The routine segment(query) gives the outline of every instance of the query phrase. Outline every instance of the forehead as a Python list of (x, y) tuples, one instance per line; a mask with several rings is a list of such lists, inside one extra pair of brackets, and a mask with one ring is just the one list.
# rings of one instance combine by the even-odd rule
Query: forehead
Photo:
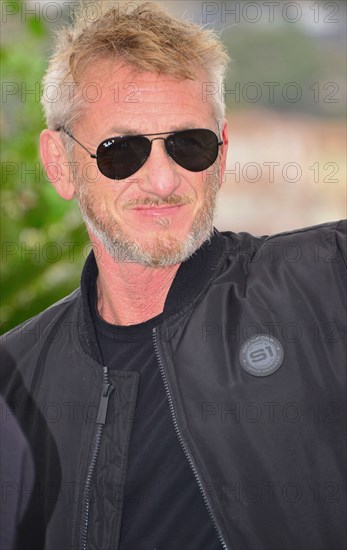
[(90, 67), (80, 84), (81, 91), (85, 109), (80, 124), (92, 124), (96, 129), (102, 125), (106, 137), (111, 129), (139, 132), (160, 131), (165, 124), (164, 131), (183, 126), (198, 126), (202, 127), (211, 126), (215, 118), (211, 102), (206, 100), (203, 93), (207, 78), (202, 70), (193, 80), (179, 80), (169, 75), (159, 75), (155, 73), (141, 73), (126, 65), (121, 66), (109, 61), (104, 61)]

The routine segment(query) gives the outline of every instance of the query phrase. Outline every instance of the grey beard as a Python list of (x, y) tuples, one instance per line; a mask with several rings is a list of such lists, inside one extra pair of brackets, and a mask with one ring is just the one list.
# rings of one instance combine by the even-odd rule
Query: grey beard
[[(116, 226), (112, 235), (97, 218), (92, 219), (88, 211), (83, 186), (79, 181), (77, 199), (83, 219), (89, 232), (96, 237), (99, 242), (115, 262), (134, 263), (149, 267), (165, 267), (182, 263), (192, 256), (199, 247), (212, 236), (217, 194), (219, 187), (217, 174), (209, 176), (210, 181), (203, 206), (197, 214), (190, 230), (182, 243), (173, 242), (172, 248), (163, 247), (159, 239), (153, 246), (153, 251), (145, 251), (141, 245), (133, 241)], [(165, 219), (157, 220), (157, 224), (165, 225)]]

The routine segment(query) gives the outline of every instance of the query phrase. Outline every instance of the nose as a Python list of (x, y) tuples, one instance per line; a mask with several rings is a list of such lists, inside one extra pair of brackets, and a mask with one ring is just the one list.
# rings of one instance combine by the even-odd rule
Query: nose
[(150, 195), (154, 195), (163, 199), (171, 196), (180, 185), (180, 177), (177, 170), (178, 166), (168, 155), (165, 147), (164, 138), (156, 138), (152, 140), (152, 146), (150, 155), (146, 162), (139, 173), (139, 185), (140, 189)]

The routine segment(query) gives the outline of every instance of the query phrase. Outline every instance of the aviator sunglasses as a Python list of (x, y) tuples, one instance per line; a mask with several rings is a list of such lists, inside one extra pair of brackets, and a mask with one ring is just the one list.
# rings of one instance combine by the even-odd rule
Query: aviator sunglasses
[[(214, 132), (208, 129), (192, 129), (180, 131), (135, 135), (128, 135), (110, 138), (101, 142), (97, 148), (96, 154), (93, 154), (68, 131), (61, 126), (55, 131), (62, 131), (81, 146), (92, 158), (96, 159), (98, 168), (103, 175), (111, 179), (120, 180), (128, 178), (138, 171), (145, 163), (150, 155), (153, 141), (162, 139), (164, 142), (167, 154), (179, 165), (188, 171), (195, 172), (203, 171), (210, 167), (217, 159), (219, 148), (223, 143)], [(169, 134), (166, 138), (160, 137), (150, 139), (146, 136), (160, 136)]]

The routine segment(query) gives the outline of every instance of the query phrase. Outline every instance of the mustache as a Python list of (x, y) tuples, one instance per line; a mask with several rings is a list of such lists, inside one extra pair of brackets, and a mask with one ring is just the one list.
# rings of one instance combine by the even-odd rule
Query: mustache
[(175, 194), (163, 199), (155, 199), (151, 197), (147, 197), (136, 199), (131, 199), (125, 202), (122, 207), (123, 210), (140, 206), (151, 206), (156, 207), (173, 206), (177, 206), (189, 204), (193, 202), (192, 198), (186, 195), (175, 195)]

